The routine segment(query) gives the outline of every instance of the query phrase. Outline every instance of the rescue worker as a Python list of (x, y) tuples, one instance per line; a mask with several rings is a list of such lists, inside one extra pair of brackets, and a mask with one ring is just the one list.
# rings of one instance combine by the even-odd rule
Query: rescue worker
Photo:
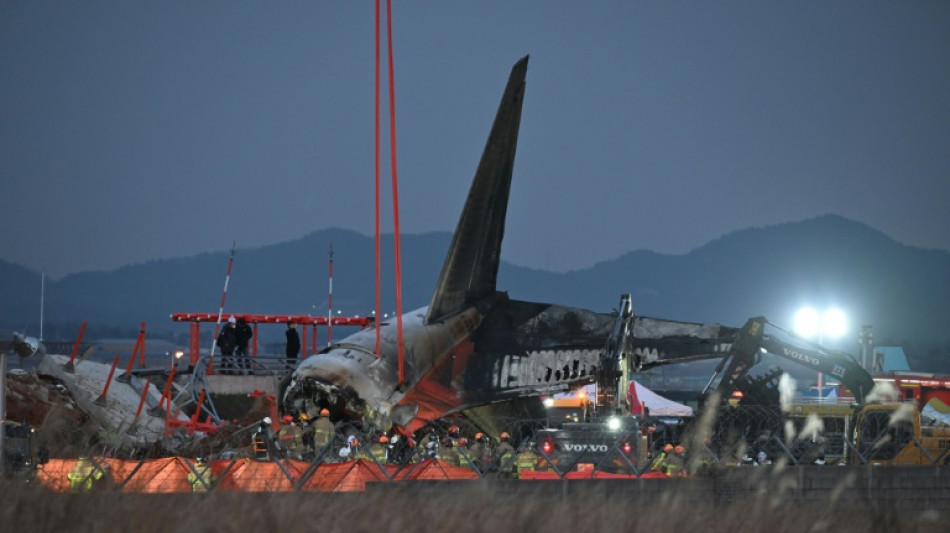
[(193, 470), (190, 469), (187, 479), (192, 488), (192, 493), (202, 493), (210, 491), (214, 478), (213, 473), (205, 458), (200, 456), (196, 458)]
[(234, 354), (238, 342), (236, 325), (237, 327), (237, 322), (235, 317), (231, 316), (219, 333), (216, 340), (217, 345), (221, 352), (221, 374), (233, 374), (237, 372), (234, 360)]
[(515, 450), (510, 443), (510, 436), (507, 432), (503, 432), (499, 435), (500, 443), (495, 451), (495, 455), (498, 459), (497, 469), (502, 475), (502, 477), (511, 478), (515, 468), (514, 459), (516, 454)]
[(539, 457), (536, 451), (536, 444), (533, 442), (529, 442), (516, 456), (515, 461), (515, 465), (517, 472), (517, 477), (522, 478), (524, 472), (537, 470), (536, 469), (540, 458)]
[(681, 477), (685, 476), (685, 448), (681, 445), (676, 445), (673, 450), (673, 454), (667, 458), (666, 465), (666, 474), (672, 477)]
[(474, 470), (475, 468), (474, 458), (469, 448), (467, 448), (468, 444), (467, 438), (459, 438), (458, 446), (459, 464), (462, 467)]
[(673, 453), (674, 447), (672, 444), (666, 444), (662, 450), (653, 460), (650, 465), (650, 470), (657, 472), (665, 472), (665, 467), (668, 456)]
[(755, 466), (762, 466), (771, 465), (772, 462), (765, 451), (759, 451), (757, 455), (756, 460)]
[(367, 460), (377, 462), (378, 464), (383, 465), (387, 463), (389, 438), (385, 435), (381, 435), (375, 444), (370, 446), (368, 452)]
[(448, 437), (444, 437), (441, 442), (441, 450), (440, 452), (441, 460), (453, 466), (460, 466), (460, 457), (458, 452), (454, 445), (453, 441)]
[(96, 483), (104, 476), (103, 471), (95, 466), (87, 457), (81, 456), (72, 469), (68, 472), (67, 476), (70, 486), (70, 491), (75, 493), (91, 491)]
[(313, 428), (313, 444), (315, 456), (319, 456), (323, 451), (332, 441), (335, 431), (334, 423), (329, 420), (330, 411), (324, 407), (319, 413), (317, 420), (312, 424)]
[(298, 424), (301, 434), (301, 455), (304, 460), (309, 460), (313, 458), (314, 450), (314, 434), (310, 417), (306, 412), (302, 412), (298, 417)]
[(487, 436), (483, 433), (480, 432), (475, 435), (475, 442), (469, 449), (469, 453), (472, 459), (478, 467), (480, 471), (485, 472), (491, 466), (492, 460), (492, 453)]
[(439, 458), (438, 449), (439, 440), (436, 432), (436, 428), (432, 426), (427, 426), (425, 434), (420, 440), (419, 445), (423, 453), (422, 459)]
[(279, 431), (277, 436), (280, 448), (285, 458), (301, 459), (302, 438), (302, 434), (300, 429), (293, 420), (293, 416), (288, 414), (283, 416), (281, 421), (283, 425)]
[(458, 443), (460, 436), (460, 430), (459, 426), (453, 424), (448, 428), (447, 433), (448, 438), (452, 440), (453, 448), (458, 448)]
[(264, 417), (260, 423), (257, 430), (252, 438), (255, 458), (260, 460), (264, 460), (277, 456), (277, 451), (271, 427), (273, 423), (271, 417)]

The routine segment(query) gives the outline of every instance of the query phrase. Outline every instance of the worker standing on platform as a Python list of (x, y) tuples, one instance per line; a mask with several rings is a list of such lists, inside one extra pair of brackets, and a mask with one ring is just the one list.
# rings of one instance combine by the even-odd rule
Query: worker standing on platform
[(237, 363), (239, 369), (238, 373), (246, 375), (250, 373), (250, 360), (248, 359), (249, 347), (249, 343), (253, 335), (253, 331), (246, 321), (245, 317), (241, 316), (237, 321), (236, 328), (236, 338), (237, 342), (235, 352)]
[(459, 466), (475, 470), (475, 457), (473, 457), (471, 450), (475, 445), (473, 444), (471, 448), (469, 448), (467, 439), (463, 437), (459, 439), (457, 452), (459, 457)]
[(273, 436), (271, 432), (271, 428), (272, 420), (268, 417), (264, 417), (260, 423), (257, 430), (252, 438), (254, 458), (258, 460), (265, 460), (272, 456), (273, 447)]
[(296, 324), (291, 320), (287, 324), (287, 330), (285, 331), (286, 343), (286, 349), (285, 351), (287, 362), (291, 369), (295, 368), (297, 364), (297, 358), (301, 347), (299, 334), (296, 328)]
[(681, 445), (676, 445), (673, 450), (673, 454), (666, 459), (666, 471), (665, 473), (671, 477), (681, 477), (685, 476), (685, 448)]
[(217, 344), (221, 352), (221, 374), (230, 374), (236, 371), (234, 359), (234, 352), (237, 346), (237, 340), (236, 319), (232, 315), (219, 333), (217, 339)]
[(374, 460), (380, 465), (386, 465), (388, 458), (388, 450), (389, 438), (385, 435), (381, 435), (375, 443), (369, 447), (368, 451), (370, 460)]
[(660, 472), (665, 473), (668, 456), (672, 455), (675, 447), (671, 444), (666, 444), (660, 453), (655, 456), (649, 467), (651, 471)]

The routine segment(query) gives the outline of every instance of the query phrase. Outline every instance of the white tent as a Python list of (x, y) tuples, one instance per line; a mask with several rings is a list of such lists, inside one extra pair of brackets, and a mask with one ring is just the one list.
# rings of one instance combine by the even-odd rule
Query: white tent
[[(631, 407), (631, 414), (640, 414), (644, 405), (648, 408), (651, 416), (670, 417), (685, 417), (694, 415), (693, 409), (689, 406), (672, 401), (657, 394), (636, 381), (631, 381), (627, 396), (627, 402)], [(596, 394), (596, 387), (593, 383), (572, 392), (555, 394), (553, 398), (570, 398), (575, 397), (582, 392), (589, 398), (594, 398)]]
[(644, 406), (648, 409), (651, 416), (670, 417), (678, 417), (693, 416), (693, 409), (686, 405), (665, 398), (655, 393), (633, 379), (630, 383), (627, 397), (627, 401), (631, 408), (631, 412), (635, 414), (639, 414)]

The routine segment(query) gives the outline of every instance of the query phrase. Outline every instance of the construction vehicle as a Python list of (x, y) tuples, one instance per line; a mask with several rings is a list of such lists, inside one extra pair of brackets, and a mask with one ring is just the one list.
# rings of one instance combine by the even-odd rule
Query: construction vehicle
[[(848, 354), (827, 349), (818, 345), (803, 346), (790, 343), (764, 331), (767, 324), (776, 327), (761, 316), (749, 320), (736, 337), (729, 354), (716, 370), (721, 380), (715, 390), (725, 399), (731, 396), (748, 372), (759, 361), (761, 353), (771, 353), (838, 379), (853, 395), (855, 402), (851, 404), (791, 404), (785, 417), (800, 431), (805, 425), (805, 419), (811, 417), (819, 419), (823, 428), (821, 433), (822, 459), (832, 462), (840, 461), (849, 464), (900, 465), (929, 465), (946, 463), (950, 452), (950, 427), (931, 427), (922, 423), (920, 403), (898, 401), (904, 397), (893, 389), (884, 393), (879, 400), (871, 396), (876, 380)], [(918, 383), (913, 390), (920, 399), (934, 397)]]

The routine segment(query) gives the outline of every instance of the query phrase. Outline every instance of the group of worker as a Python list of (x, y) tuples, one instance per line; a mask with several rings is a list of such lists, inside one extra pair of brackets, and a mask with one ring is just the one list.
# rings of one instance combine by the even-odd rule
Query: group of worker
[(675, 445), (667, 443), (654, 457), (650, 465), (651, 471), (664, 473), (671, 477), (685, 477), (687, 474), (687, 465), (686, 450), (683, 445)]

